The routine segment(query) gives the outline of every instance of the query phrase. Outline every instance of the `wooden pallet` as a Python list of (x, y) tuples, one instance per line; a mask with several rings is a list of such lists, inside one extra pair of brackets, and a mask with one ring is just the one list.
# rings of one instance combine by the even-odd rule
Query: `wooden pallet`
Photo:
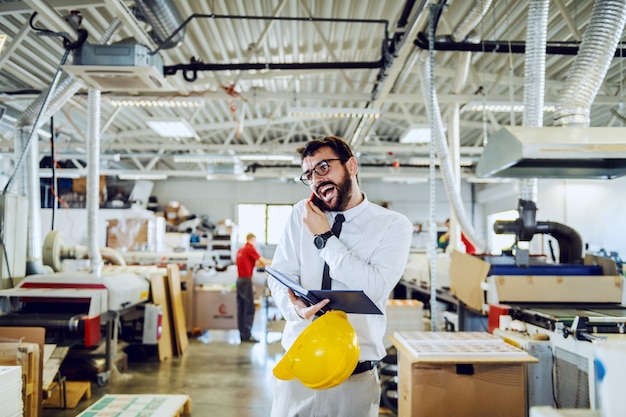
[[(80, 401), (91, 398), (91, 382), (87, 381), (65, 381), (65, 395), (66, 399), (65, 408), (71, 409), (76, 408)], [(44, 408), (63, 408), (61, 400), (62, 391), (61, 387), (58, 387), (51, 392), (50, 392), (49, 396), (43, 403)]]

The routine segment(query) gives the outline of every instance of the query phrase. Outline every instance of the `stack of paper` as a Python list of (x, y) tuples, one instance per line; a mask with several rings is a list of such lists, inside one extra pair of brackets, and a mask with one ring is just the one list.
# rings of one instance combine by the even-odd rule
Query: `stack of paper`
[(502, 358), (516, 358), (527, 357), (528, 353), (507, 343), (502, 339), (485, 332), (395, 332), (394, 337), (399, 341), (416, 357), (435, 357), (439, 358), (452, 357), (456, 358), (461, 357), (475, 358), (479, 357)]
[(2, 415), (8, 417), (21, 417), (23, 413), (22, 386), (22, 370), (21, 366), (0, 366), (0, 404), (2, 404)]
[(386, 313), (387, 311), (387, 327), (384, 338), (385, 347), (388, 348), (393, 345), (390, 338), (395, 332), (406, 331), (424, 331), (423, 303), (417, 300), (393, 299), (387, 300)]

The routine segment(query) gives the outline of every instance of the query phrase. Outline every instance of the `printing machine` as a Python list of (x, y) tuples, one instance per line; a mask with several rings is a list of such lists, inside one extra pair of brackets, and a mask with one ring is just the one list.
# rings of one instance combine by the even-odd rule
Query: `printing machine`
[(47, 275), (41, 274), (27, 276), (11, 289), (0, 290), (0, 326), (44, 327), (46, 331), (46, 342), (69, 346), (78, 346), (89, 348), (97, 347), (102, 342), (102, 326), (105, 326), (105, 371), (97, 375), (97, 383), (102, 386), (108, 382), (108, 372), (110, 368), (111, 341), (116, 336), (113, 329), (117, 318), (149, 299), (149, 283), (145, 277), (133, 272), (108, 272), (104, 269), (101, 277), (97, 278), (87, 272), (64, 272)]
[(508, 307), (509, 315), (517, 322), (518, 331), (531, 338), (540, 335), (550, 340), (553, 352), (554, 397), (559, 408), (598, 408), (599, 400), (596, 390), (596, 379), (594, 363), (594, 341), (608, 339), (626, 340), (626, 301), (624, 280), (613, 259), (587, 254), (582, 256), (582, 242), (576, 232), (562, 225), (534, 221), (534, 204), (520, 200), (520, 218), (512, 222), (495, 223), (494, 228), (498, 233), (516, 233), (518, 240), (528, 240), (536, 233), (550, 233), (558, 239), (560, 253), (560, 263), (534, 262), (532, 257), (522, 253), (521, 257), (482, 257), (488, 265), (488, 272), (485, 280), (479, 284), (484, 293), (483, 312), (487, 313), (491, 306)]
[(47, 275), (40, 274), (27, 276), (15, 288), (0, 290), (0, 326), (33, 326), (44, 327), (50, 331), (64, 330), (74, 336), (79, 335), (86, 348), (94, 346), (101, 342), (100, 326), (105, 323), (107, 314), (118, 314), (131, 307), (148, 300), (149, 294), (149, 284), (146, 279), (134, 273), (104, 273), (99, 280), (87, 272), (64, 272)]
[[(445, 255), (437, 255), (437, 300), (447, 305), (450, 310), (443, 314), (445, 318), (454, 317), (455, 330), (487, 330), (492, 319), (488, 312), (507, 310), (517, 326), (517, 335), (534, 341), (548, 339), (553, 358), (552, 371), (547, 374), (551, 381), (540, 381), (541, 387), (552, 387), (558, 408), (598, 408), (599, 400), (596, 390), (593, 346), (596, 340), (615, 339), (626, 340), (626, 288), (623, 277), (613, 259), (583, 253), (582, 240), (576, 231), (559, 223), (535, 221), (536, 207), (532, 201), (519, 200), (519, 218), (513, 221), (496, 222), (494, 229), (495, 233), (515, 234), (517, 243), (510, 254), (500, 256), (470, 255), (455, 251), (450, 255), (449, 266), (442, 264)], [(427, 258), (425, 254), (411, 254), (401, 283), (407, 288), (407, 294), (418, 298), (430, 296)], [(558, 243), (559, 251), (558, 259), (528, 254), (528, 244), (535, 234), (550, 234)]]

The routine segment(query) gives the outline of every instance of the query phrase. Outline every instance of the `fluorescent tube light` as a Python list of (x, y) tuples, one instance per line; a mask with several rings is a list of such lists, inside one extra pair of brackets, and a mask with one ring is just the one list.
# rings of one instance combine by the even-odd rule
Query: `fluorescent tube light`
[(430, 126), (422, 124), (414, 124), (409, 127), (400, 137), (400, 143), (429, 143), (431, 138), (431, 131)]
[(176, 163), (203, 163), (226, 164), (231, 164), (236, 162), (234, 156), (210, 155), (206, 154), (206, 155), (199, 154), (197, 155), (178, 155), (173, 157), (173, 161)]
[(205, 103), (203, 100), (197, 99), (180, 98), (172, 99), (168, 98), (166, 99), (135, 99), (128, 98), (120, 99), (113, 99), (111, 98), (107, 100), (113, 107), (142, 107), (181, 108), (195, 108), (204, 107)]
[[(492, 102), (484, 103), (476, 101), (472, 101), (463, 106), (462, 111), (475, 111), (479, 112), (483, 111), (498, 112), (523, 112), (525, 108), (524, 104), (507, 102)], [(544, 104), (543, 111), (546, 112), (552, 112), (556, 111), (556, 106), (553, 104)]]
[(269, 161), (293, 161), (295, 156), (283, 155), (265, 155), (261, 154), (257, 155), (251, 154), (249, 155), (239, 155), (238, 158), (243, 161), (254, 161), (258, 160)]
[[(55, 177), (59, 178), (78, 179), (76, 178), (86, 177), (86, 171), (82, 170), (64, 169), (55, 169)], [(39, 174), (39, 178), (52, 178), (52, 169), (45, 169), (40, 169)]]
[(206, 179), (210, 181), (215, 180), (226, 180), (247, 181), (253, 181), (255, 177), (245, 174), (207, 174)]
[(159, 135), (163, 137), (195, 137), (196, 135), (195, 131), (187, 121), (181, 118), (182, 119), (151, 119), (147, 121), (148, 126), (152, 129)]
[(151, 173), (140, 173), (132, 174), (119, 174), (118, 177), (121, 180), (164, 180), (168, 178), (167, 174)]
[(382, 179), (383, 182), (392, 183), (400, 183), (409, 184), (426, 183), (429, 179), (425, 177), (398, 176), (383, 176)]
[(293, 107), (289, 109), (289, 116), (296, 117), (325, 118), (353, 118), (364, 117), (377, 119), (380, 115), (380, 111), (378, 110), (363, 108), (345, 108), (337, 107), (339, 108), (323, 107)]

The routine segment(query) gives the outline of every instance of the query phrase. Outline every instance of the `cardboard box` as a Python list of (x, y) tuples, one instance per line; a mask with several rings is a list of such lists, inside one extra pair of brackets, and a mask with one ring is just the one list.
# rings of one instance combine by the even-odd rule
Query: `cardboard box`
[[(83, 194), (87, 192), (87, 177), (82, 177), (80, 178), (76, 178), (72, 180), (72, 192), (79, 193)], [(100, 202), (99, 200), (100, 205), (104, 204), (107, 199), (107, 191), (106, 176), (99, 176), (99, 196)]]
[[(480, 332), (452, 332), (448, 333), (414, 332), (397, 332), (391, 337), (398, 350), (398, 416), (403, 417), (456, 417), (460, 416), (469, 417), (525, 417), (527, 413), (525, 363), (537, 361), (525, 352), (508, 345), (494, 336)], [(407, 342), (413, 335), (422, 339), (415, 345)], [(446, 335), (448, 338), (436, 339), (435, 335)], [(477, 334), (485, 335), (481, 338), (471, 339)]]
[(490, 264), (477, 257), (454, 250), (451, 255), (450, 272), (450, 292), (466, 305), (476, 311), (482, 311), (485, 304), (485, 296), (481, 284), (485, 281), (490, 269)]
[(194, 328), (199, 328), (204, 330), (211, 329), (238, 329), (237, 318), (237, 311), (236, 290), (230, 285), (221, 285), (204, 285), (195, 287), (195, 293), (193, 297), (195, 306), (194, 311)]
[(163, 219), (154, 217), (156, 218), (132, 218), (108, 219), (107, 236), (107, 246), (115, 249), (119, 249), (123, 251), (155, 251), (159, 249), (159, 243), (163, 241), (165, 225)]

